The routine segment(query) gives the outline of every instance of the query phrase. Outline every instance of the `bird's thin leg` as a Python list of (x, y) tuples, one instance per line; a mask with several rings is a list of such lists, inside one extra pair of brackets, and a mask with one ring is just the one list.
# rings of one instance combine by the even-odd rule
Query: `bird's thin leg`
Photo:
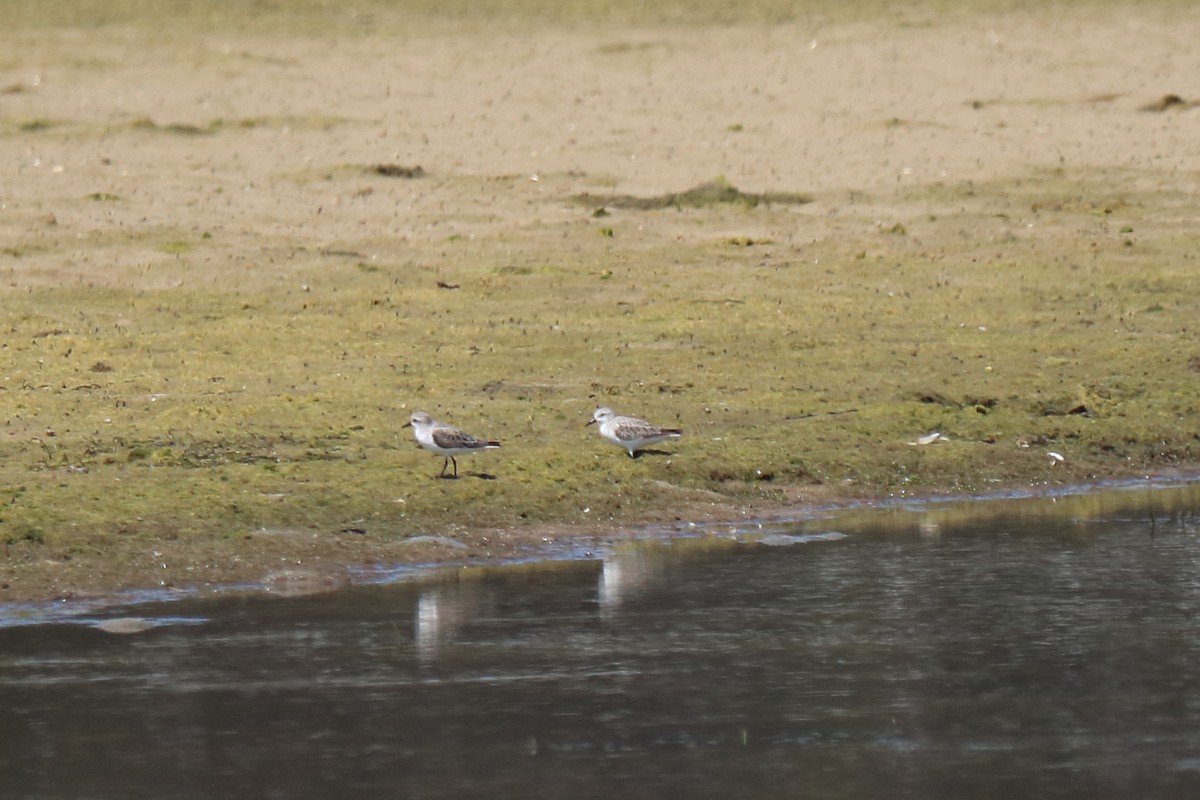
[(457, 463), (455, 458), (452, 455), (450, 458), (454, 468), (453, 473), (454, 478), (456, 479), (458, 478), (457, 469)]
[(439, 477), (445, 477), (445, 472), (447, 465), (448, 467), (449, 459), (444, 457), (443, 466), (440, 473), (439, 472)]

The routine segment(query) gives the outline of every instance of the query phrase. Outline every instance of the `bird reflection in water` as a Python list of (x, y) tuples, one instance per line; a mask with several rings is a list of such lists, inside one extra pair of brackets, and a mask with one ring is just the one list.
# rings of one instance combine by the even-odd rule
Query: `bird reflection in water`
[[(465, 635), (465, 629), (496, 614), (500, 596), (507, 590), (514, 590), (512, 584), (500, 585), (485, 578), (495, 572), (469, 569), (447, 573), (421, 590), (416, 601), (414, 642), (420, 661), (430, 663), (445, 655), (446, 647)], [(604, 554), (597, 577), (595, 600), (600, 618), (614, 620), (624, 607), (663, 579), (669, 560), (678, 555), (662, 548), (630, 547)], [(596, 561), (543, 563), (528, 572), (529, 580), (544, 580), (546, 570), (565, 571), (595, 570)], [(513, 567), (504, 570), (511, 576)]]
[(425, 588), (418, 596), (415, 618), (415, 644), (420, 661), (429, 662), (437, 659), (444, 645), (454, 640), (471, 621), (488, 613), (494, 606), (494, 599), (482, 582), (473, 580), (463, 581), (455, 573), (448, 580)]

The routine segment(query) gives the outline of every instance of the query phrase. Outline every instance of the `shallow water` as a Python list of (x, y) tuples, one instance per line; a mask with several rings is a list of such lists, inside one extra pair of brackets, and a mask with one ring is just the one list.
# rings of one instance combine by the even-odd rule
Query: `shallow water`
[(1200, 489), (1180, 488), (974, 504), (894, 505), (776, 528), (728, 531), (720, 537), (635, 540), (598, 558), (437, 572), (420, 578), (299, 599), (235, 595), (107, 608), (53, 622), (0, 626), (0, 797), (86, 797), (665, 797), (1171, 798), (1200, 796)]

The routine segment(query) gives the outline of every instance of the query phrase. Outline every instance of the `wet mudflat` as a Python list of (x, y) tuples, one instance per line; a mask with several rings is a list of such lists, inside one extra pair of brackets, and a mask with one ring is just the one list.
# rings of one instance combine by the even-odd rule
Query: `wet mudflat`
[(1200, 490), (1180, 487), (1110, 500), (1097, 495), (978, 504), (979, 514), (942, 507), (900, 507), (712, 538), (641, 541), (576, 560), (433, 573), (416, 579), (295, 598), (235, 594), (103, 609), (49, 623), (10, 613), (0, 628), (0, 769), (5, 797), (658, 797), (1167, 798), (1200, 793), (1200, 643)]

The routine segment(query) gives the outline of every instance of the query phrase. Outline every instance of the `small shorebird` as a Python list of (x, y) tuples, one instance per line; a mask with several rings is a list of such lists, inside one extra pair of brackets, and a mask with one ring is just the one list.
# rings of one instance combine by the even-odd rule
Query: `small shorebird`
[(599, 423), (598, 431), (605, 440), (627, 450), (631, 458), (635, 456), (636, 451), (668, 439), (680, 438), (682, 430), (661, 427), (637, 418), (617, 415), (609, 408), (601, 407), (594, 411), (592, 417), (585, 425)]
[(458, 429), (433, 419), (426, 413), (418, 411), (412, 414), (408, 423), (401, 427), (413, 427), (414, 437), (421, 447), (443, 457), (444, 461), (439, 477), (445, 477), (446, 467), (453, 462), (453, 477), (458, 478), (456, 456), (472, 453), (481, 450), (500, 447), (500, 443), (496, 441), (478, 439)]

